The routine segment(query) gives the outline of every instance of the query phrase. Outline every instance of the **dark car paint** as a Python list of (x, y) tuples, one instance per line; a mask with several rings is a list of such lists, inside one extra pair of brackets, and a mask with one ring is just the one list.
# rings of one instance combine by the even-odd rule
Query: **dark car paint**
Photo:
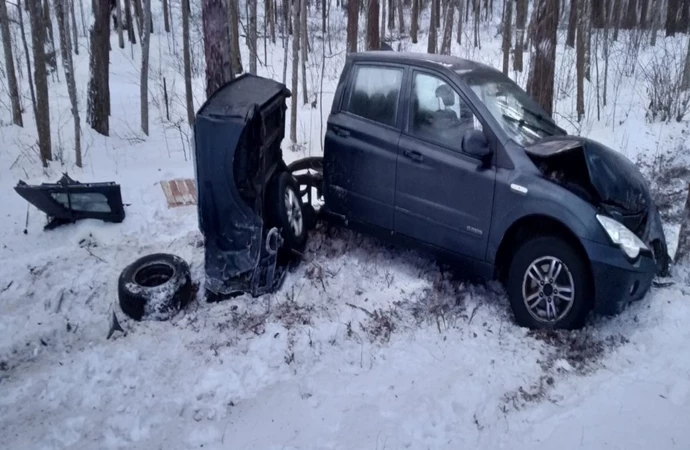
[[(362, 230), (396, 242), (415, 245), (455, 257), (470, 273), (486, 277), (495, 276), (498, 251), (509, 229), (520, 220), (531, 217), (548, 218), (561, 224), (579, 239), (589, 259), (594, 277), (595, 310), (602, 313), (617, 312), (625, 302), (644, 295), (655, 273), (655, 261), (650, 252), (644, 252), (634, 261), (630, 261), (618, 247), (612, 245), (608, 236), (595, 218), (600, 208), (546, 178), (520, 145), (511, 140), (469, 86), (463, 84), (457, 71), (495, 70), (480, 64), (446, 56), (381, 52), (364, 52), (349, 55), (336, 92), (329, 119), (324, 156), (324, 186), (325, 212), (346, 221), (351, 228)], [(464, 99), (481, 122), (493, 154), (491, 168), (458, 149), (449, 149), (423, 142), (408, 135), (407, 121), (412, 69), (426, 71), (445, 79)], [(343, 122), (341, 107), (350, 82), (349, 76), (355, 64), (398, 64), (406, 66), (398, 112), (399, 141), (391, 129), (383, 149), (372, 141), (370, 146), (357, 142), (358, 148), (371, 148), (372, 156), (356, 153), (357, 160), (349, 161), (348, 147), (338, 140), (331, 126), (341, 126)], [(658, 213), (652, 204), (649, 212), (645, 243), (658, 238), (665, 242)], [(350, 135), (360, 127), (372, 135), (371, 126), (362, 119), (348, 117)], [(421, 161), (410, 159), (406, 152), (414, 151), (423, 157)], [(395, 166), (391, 161), (396, 140), (399, 147)], [(395, 173), (395, 185), (391, 186), (390, 174)], [(391, 208), (395, 211), (392, 224), (390, 216)]]

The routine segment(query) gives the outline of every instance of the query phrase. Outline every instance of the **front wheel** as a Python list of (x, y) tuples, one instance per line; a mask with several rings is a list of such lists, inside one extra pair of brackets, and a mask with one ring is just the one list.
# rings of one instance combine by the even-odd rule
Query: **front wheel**
[(307, 239), (307, 225), (305, 222), (305, 209), (299, 194), (299, 187), (293, 176), (287, 172), (281, 172), (274, 181), (271, 191), (270, 204), (272, 219), (272, 225), (281, 229), (281, 233), (284, 240), (286, 249), (292, 249), (300, 251), (305, 247)]
[(515, 319), (520, 326), (539, 329), (547, 328), (574, 329), (582, 326), (590, 309), (591, 285), (588, 266), (583, 258), (572, 246), (562, 239), (555, 237), (537, 237), (523, 244), (514, 254), (508, 276), (507, 290)]

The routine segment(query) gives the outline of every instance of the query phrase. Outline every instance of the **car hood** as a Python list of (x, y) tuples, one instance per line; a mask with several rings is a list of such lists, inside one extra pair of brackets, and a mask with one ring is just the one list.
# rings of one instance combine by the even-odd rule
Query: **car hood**
[[(536, 160), (546, 161), (558, 158), (566, 153), (581, 152), (587, 174), (565, 174), (589, 183), (595, 194), (594, 202), (610, 211), (626, 215), (642, 213), (648, 209), (651, 199), (646, 181), (641, 173), (633, 163), (621, 154), (598, 142), (575, 136), (559, 136), (546, 138), (531, 146), (524, 148), (529, 156)], [(576, 165), (564, 165), (561, 170), (578, 170)]]

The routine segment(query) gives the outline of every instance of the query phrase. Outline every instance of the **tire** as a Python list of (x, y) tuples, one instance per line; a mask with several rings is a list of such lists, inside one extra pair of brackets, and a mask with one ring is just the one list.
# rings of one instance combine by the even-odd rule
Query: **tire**
[(270, 213), (269, 224), (278, 228), (281, 232), (284, 242), (283, 248), (286, 250), (294, 249), (299, 251), (303, 250), (306, 245), (307, 237), (307, 228), (305, 208), (299, 193), (299, 187), (293, 176), (287, 172), (281, 172), (275, 178), (270, 189), (269, 204), (269, 209)]
[(193, 293), (189, 266), (185, 261), (177, 256), (169, 254), (151, 254), (137, 260), (124, 269), (119, 278), (118, 287), (119, 303), (124, 313), (135, 320), (167, 320), (173, 316), (190, 301)]
[[(518, 248), (513, 257), (508, 275), (507, 290), (513, 312), (518, 325), (535, 329), (573, 329), (582, 327), (591, 308), (591, 294), (592, 290), (590, 273), (587, 262), (570, 244), (558, 237), (545, 236), (531, 239)], [(525, 298), (534, 306), (533, 311), (527, 306)], [(550, 278), (549, 273), (556, 274), (555, 278)], [(535, 280), (544, 278), (544, 284)]]
[(668, 254), (667, 248), (664, 242), (660, 240), (654, 240), (651, 245), (654, 256), (656, 261), (657, 267), (657, 271), (656, 275), (660, 277), (666, 277), (669, 275), (670, 261), (670, 257)]

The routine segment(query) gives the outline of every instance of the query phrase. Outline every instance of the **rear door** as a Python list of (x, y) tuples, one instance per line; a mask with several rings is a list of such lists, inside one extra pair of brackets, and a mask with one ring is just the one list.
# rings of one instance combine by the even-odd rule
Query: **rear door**
[(325, 139), (324, 158), (324, 197), (327, 209), (350, 220), (378, 226), (389, 230), (393, 230), (396, 161), (403, 117), (398, 113), (405, 70), (402, 65), (366, 63), (354, 63), (350, 72), (339, 110), (333, 111), (329, 118)]
[(483, 167), (480, 160), (462, 152), (462, 137), (468, 129), (482, 129), (482, 124), (457, 89), (443, 76), (434, 72), (415, 69), (410, 72), (409, 105), (405, 129), (400, 139), (395, 202), (395, 231), (433, 245), (479, 260), (484, 260), (491, 220), (495, 178), (495, 167)]

